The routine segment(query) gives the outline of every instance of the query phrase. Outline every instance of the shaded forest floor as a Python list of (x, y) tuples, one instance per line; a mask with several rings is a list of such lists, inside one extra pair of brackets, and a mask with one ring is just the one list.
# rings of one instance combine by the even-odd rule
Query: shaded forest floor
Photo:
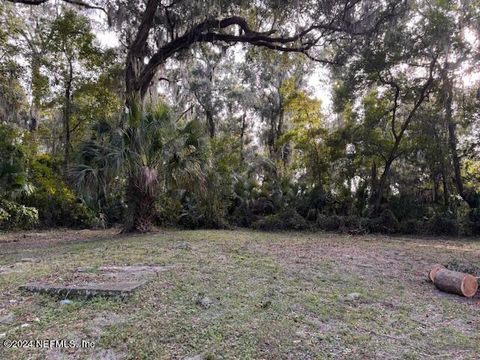
[[(400, 358), (473, 359), (480, 355), (480, 296), (468, 299), (442, 293), (426, 281), (426, 271), (434, 264), (455, 260), (477, 264), (480, 260), (480, 241), (461, 239), (431, 239), (372, 236), (357, 237), (317, 233), (267, 233), (248, 231), (167, 231), (145, 236), (122, 236), (110, 231), (64, 231), (0, 235), (0, 340), (65, 339), (77, 341), (87, 339), (95, 343), (95, 349), (0, 349), (0, 359), (220, 359), (224, 358), (287, 359), (345, 358), (352, 359), (396, 359)], [(160, 273), (142, 289), (125, 301), (108, 299), (74, 300), (72, 304), (63, 305), (54, 297), (19, 292), (18, 286), (30, 281), (46, 280), (65, 283), (74, 278), (79, 267), (94, 269), (105, 265), (146, 265), (169, 266), (169, 270)]]

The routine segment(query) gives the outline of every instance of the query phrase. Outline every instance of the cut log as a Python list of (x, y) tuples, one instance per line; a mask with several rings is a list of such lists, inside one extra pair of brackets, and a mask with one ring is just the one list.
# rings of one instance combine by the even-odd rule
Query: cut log
[(472, 275), (454, 271), (443, 268), (438, 270), (437, 270), (434, 276), (434, 283), (437, 288), (443, 291), (456, 294), (467, 297), (473, 297), (477, 293), (478, 287), (478, 281), (476, 277)]
[(439, 270), (444, 269), (446, 268), (442, 265), (438, 264), (436, 265), (435, 265), (429, 273), (428, 275), (430, 282), (434, 282), (436, 274)]

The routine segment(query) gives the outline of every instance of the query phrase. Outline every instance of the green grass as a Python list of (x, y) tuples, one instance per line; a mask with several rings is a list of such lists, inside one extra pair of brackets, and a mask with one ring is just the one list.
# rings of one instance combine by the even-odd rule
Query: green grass
[[(480, 243), (459, 239), (453, 240), (347, 236), (305, 233), (265, 233), (249, 231), (167, 231), (155, 235), (98, 239), (87, 241), (55, 242), (45, 247), (24, 245), (0, 244), (0, 265), (16, 271), (0, 275), (0, 315), (15, 314), (14, 324), (0, 324), (1, 339), (87, 339), (96, 343), (95, 349), (15, 350), (0, 349), (0, 359), (33, 359), (56, 358), (77, 359), (102, 358), (139, 359), (178, 359), (198, 355), (212, 359), (345, 359), (417, 359), (421, 358), (474, 359), (480, 352), (479, 297), (469, 300), (439, 292), (426, 281), (426, 271), (431, 265), (456, 259), (473, 262), (479, 259)], [(58, 299), (47, 296), (20, 293), (17, 287), (26, 282), (47, 279), (58, 281), (68, 279), (78, 267), (88, 267), (94, 275), (100, 265), (175, 265), (172, 269), (161, 273), (128, 300), (76, 300), (70, 305), (60, 305)], [(209, 307), (198, 306), (197, 299), (206, 296), (213, 302)], [(40, 262), (18, 262), (23, 257), (40, 258)], [(192, 249), (177, 245), (188, 243)]]

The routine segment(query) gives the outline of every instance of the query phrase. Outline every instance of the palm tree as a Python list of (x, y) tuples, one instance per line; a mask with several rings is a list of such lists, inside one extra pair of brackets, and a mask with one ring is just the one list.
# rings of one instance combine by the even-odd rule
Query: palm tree
[(123, 154), (124, 142), (122, 129), (114, 128), (109, 122), (101, 120), (94, 124), (92, 128), (92, 138), (80, 144), (79, 157), (77, 164), (72, 169), (78, 193), (87, 206), (95, 211), (103, 221), (104, 225), (114, 223), (121, 220), (124, 212), (124, 206), (122, 193), (124, 184), (123, 176), (124, 172), (125, 154)]
[[(170, 111), (163, 103), (146, 110), (145, 114), (130, 116), (127, 126), (116, 128), (105, 126), (97, 126), (97, 137), (83, 144), (80, 156), (81, 160), (74, 170), (80, 192), (85, 197), (91, 196), (92, 190), (107, 200), (115, 184), (124, 187), (127, 207), (127, 218), (124, 225), (124, 232), (149, 232), (152, 228), (152, 222), (155, 211), (155, 203), (160, 193), (172, 184), (184, 186), (195, 186), (201, 189), (204, 180), (201, 163), (205, 153), (203, 131), (198, 121), (191, 121), (181, 128)], [(98, 135), (98, 128), (103, 129)]]

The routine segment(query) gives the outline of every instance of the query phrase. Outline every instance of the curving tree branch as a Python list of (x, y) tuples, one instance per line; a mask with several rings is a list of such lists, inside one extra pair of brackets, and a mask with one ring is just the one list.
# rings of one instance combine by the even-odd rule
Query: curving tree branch
[[(107, 10), (104, 8), (100, 6), (93, 4), (91, 4), (81, 0), (62, 0), (63, 2), (81, 7), (88, 9), (98, 10), (102, 11), (108, 16)], [(17, 3), (29, 5), (40, 5), (48, 2), (50, 0), (5, 0), (12, 3)]]
[[(387, 21), (400, 13), (408, 0), (395, 1), (391, 0), (383, 7), (383, 11), (376, 8), (370, 11), (368, 6), (362, 8), (363, 14), (354, 21), (353, 17), (357, 6), (361, 6), (364, 0), (342, 0), (343, 4), (336, 13), (331, 14), (330, 19), (320, 22), (316, 21), (292, 35), (278, 36), (275, 29), (265, 32), (256, 31), (250, 27), (246, 19), (239, 16), (232, 16), (221, 19), (209, 18), (196, 24), (185, 30), (181, 36), (176, 33), (175, 24), (170, 12), (175, 5), (175, 1), (166, 6), (161, 4), (161, 0), (147, 0), (135, 38), (128, 46), (125, 74), (127, 104), (132, 104), (136, 101), (141, 103), (159, 66), (175, 54), (192, 46), (196, 43), (204, 42), (213, 43), (220, 42), (232, 44), (239, 43), (245, 43), (283, 52), (295, 52), (305, 54), (309, 59), (326, 64), (337, 64), (335, 60), (318, 58), (309, 51), (319, 45), (322, 40), (330, 45), (339, 39), (343, 39), (347, 36), (357, 36), (368, 35), (378, 31), (379, 27)], [(167, 22), (166, 29), (170, 36), (168, 42), (161, 44), (148, 62), (144, 63), (144, 55), (148, 46), (148, 40), (154, 26), (156, 17), (160, 6), (163, 6)], [(81, 0), (61, 0), (66, 3), (90, 9), (95, 9), (107, 12), (103, 7)], [(50, 0), (6, 0), (15, 3), (21, 3), (31, 5), (40, 5)]]
[[(349, 15), (354, 7), (363, 0), (347, 0), (342, 13), (338, 16), (325, 23), (314, 23), (290, 36), (275, 36), (276, 30), (261, 32), (251, 29), (246, 19), (239, 16), (233, 16), (222, 19), (208, 19), (193, 26), (182, 35), (172, 39), (157, 50), (146, 65), (143, 64), (142, 51), (147, 45), (148, 35), (153, 25), (154, 18), (159, 4), (159, 0), (148, 0), (137, 35), (128, 52), (126, 77), (127, 99), (132, 94), (139, 102), (143, 99), (159, 66), (175, 54), (191, 47), (194, 43), (205, 42), (213, 43), (220, 42), (233, 44), (238, 43), (245, 43), (283, 52), (293, 52), (305, 54), (309, 59), (326, 64), (337, 64), (337, 60), (321, 59), (311, 54), (310, 50), (317, 46), (321, 39), (336, 34), (355, 36), (367, 35), (377, 31), (379, 26), (393, 17), (398, 15), (400, 8), (406, 3), (403, 1), (393, 2), (385, 13), (379, 14), (374, 11), (356, 22), (352, 22)], [(239, 29), (238, 33), (229, 29), (231, 28)]]

